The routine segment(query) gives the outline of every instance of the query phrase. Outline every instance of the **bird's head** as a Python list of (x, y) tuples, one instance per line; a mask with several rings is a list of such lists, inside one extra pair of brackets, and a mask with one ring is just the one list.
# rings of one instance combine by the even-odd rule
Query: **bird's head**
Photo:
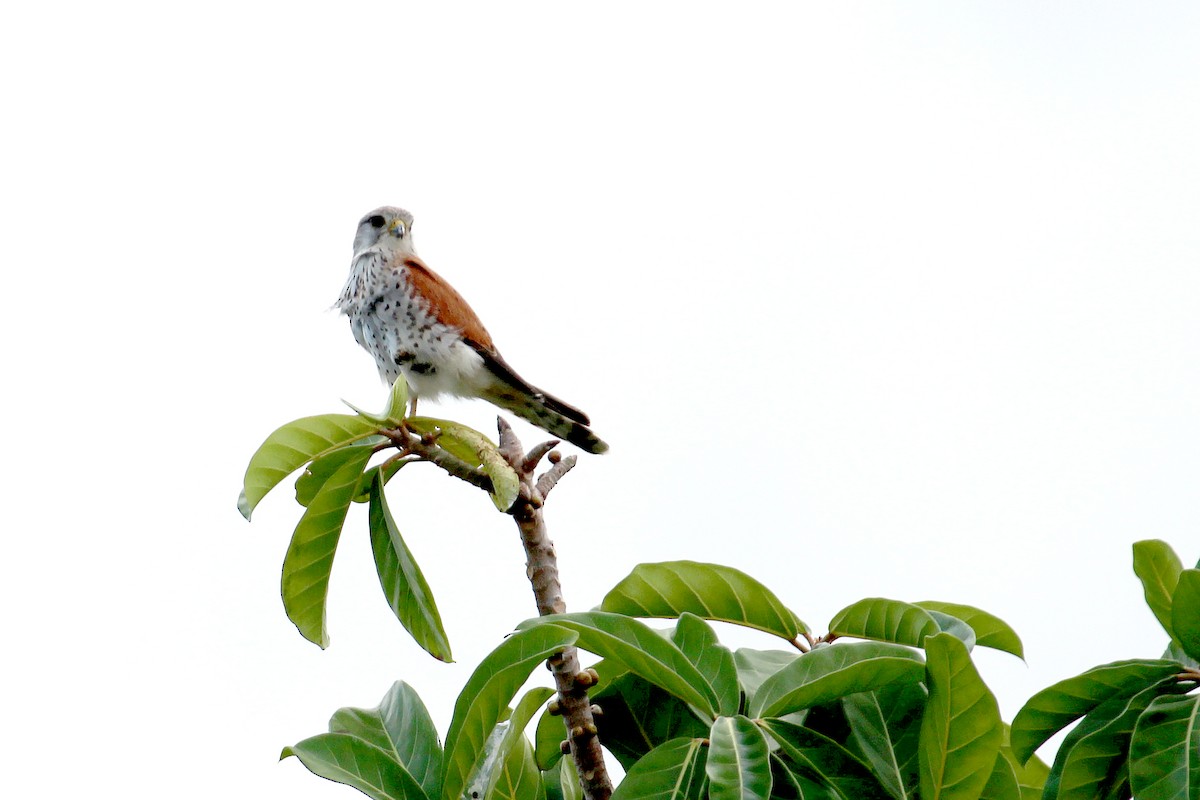
[(415, 254), (412, 239), (413, 216), (407, 211), (396, 207), (381, 207), (366, 214), (359, 222), (354, 242), (354, 253), (358, 254), (372, 247), (380, 246), (409, 253)]

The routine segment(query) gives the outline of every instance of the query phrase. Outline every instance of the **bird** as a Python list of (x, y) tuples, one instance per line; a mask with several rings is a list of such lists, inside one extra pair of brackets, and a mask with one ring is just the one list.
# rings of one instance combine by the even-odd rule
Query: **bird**
[(609, 446), (591, 431), (589, 418), (584, 412), (528, 383), (505, 362), (476, 313), (457, 291), (417, 255), (413, 242), (413, 215), (404, 209), (387, 206), (368, 212), (357, 225), (349, 276), (335, 305), (349, 320), (354, 339), (374, 357), (381, 379), (389, 386), (402, 376), (410, 388), (410, 416), (415, 412), (417, 400), (445, 395), (484, 399), (591, 453), (604, 453)]

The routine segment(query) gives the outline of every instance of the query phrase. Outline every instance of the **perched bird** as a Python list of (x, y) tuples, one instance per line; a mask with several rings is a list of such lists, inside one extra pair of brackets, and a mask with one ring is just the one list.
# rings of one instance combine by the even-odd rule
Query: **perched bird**
[(349, 319), (355, 340), (374, 357), (381, 377), (389, 385), (402, 375), (410, 387), (414, 412), (417, 398), (433, 399), (442, 394), (482, 398), (587, 451), (601, 454), (609, 447), (589, 429), (588, 415), (524, 381), (503, 359), (476, 314), (458, 292), (416, 255), (412, 238), (413, 217), (408, 211), (393, 207), (383, 207), (367, 213), (358, 224), (349, 276), (336, 305)]

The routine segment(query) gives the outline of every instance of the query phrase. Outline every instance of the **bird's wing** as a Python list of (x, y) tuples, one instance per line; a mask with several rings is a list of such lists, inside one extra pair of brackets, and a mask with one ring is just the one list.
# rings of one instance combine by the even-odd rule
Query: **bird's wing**
[(547, 407), (575, 422), (585, 425), (591, 424), (585, 413), (528, 383), (511, 368), (496, 349), (489, 334), (464, 298), (447, 282), (416, 256), (407, 256), (404, 263), (416, 291), (430, 304), (431, 310), (440, 322), (460, 329), (467, 344), (479, 353), (486, 368), (502, 382), (524, 394), (540, 399)]
[(478, 350), (495, 352), (491, 337), (476, 314), (466, 301), (453, 287), (416, 256), (406, 256), (402, 265), (408, 269), (409, 278), (418, 294), (429, 303), (431, 312), (442, 323), (460, 329), (468, 344)]

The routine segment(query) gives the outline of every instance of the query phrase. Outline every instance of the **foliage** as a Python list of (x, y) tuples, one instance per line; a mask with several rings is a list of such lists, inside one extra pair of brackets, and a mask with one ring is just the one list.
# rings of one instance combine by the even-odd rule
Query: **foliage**
[[(580, 797), (579, 775), (560, 749), (566, 734), (548, 689), (535, 687), (516, 699), (538, 665), (572, 645), (600, 657), (589, 699), (604, 712), (595, 717), (600, 740), (627, 772), (614, 796), (671, 800), (826, 800), (1002, 800), (1124, 798), (1171, 800), (1200, 797), (1200, 671), (1200, 570), (1184, 569), (1169, 545), (1152, 541), (1134, 545), (1134, 569), (1151, 609), (1170, 639), (1163, 658), (1108, 663), (1048, 687), (1028, 701), (1009, 729), (970, 655), (979, 646), (1025, 657), (1021, 639), (1003, 620), (981, 609), (947, 602), (865, 598), (835, 614), (820, 638), (772, 591), (747, 574), (721, 565), (682, 561), (638, 565), (590, 612), (550, 615), (525, 621), (481, 662), (459, 696), (444, 747), (415, 691), (398, 681), (375, 709), (344, 708), (333, 714), (328, 731), (283, 749), (318, 775), (353, 787), (373, 798), (567, 800)], [(333, 558), (349, 504), (368, 501), (372, 547), (385, 598), (400, 622), (433, 657), (449, 661), (450, 651), (433, 596), (388, 507), (383, 487), (410, 461), (411, 450), (377, 461), (402, 430), (475, 471), (501, 511), (517, 498), (518, 479), (491, 440), (454, 422), (403, 417), (407, 399), (401, 380), (385, 413), (310, 417), (285, 425), (269, 437), (250, 462), (239, 507), (247, 517), (266, 493), (299, 468), (295, 497), (304, 508), (284, 561), (284, 609), (305, 638), (326, 647), (325, 600)], [(785, 649), (727, 649), (709, 621), (739, 625), (775, 638)], [(1038, 760), (1033, 751), (1073, 722), (1051, 767)], [(668, 630), (654, 629), (637, 617), (675, 620)]]
[[(357, 736), (340, 728), (287, 749), (320, 775), (351, 784), (373, 797), (459, 798), (467, 787), (480, 787), (480, 796), (536, 798), (562, 789), (556, 758), (535, 759), (532, 753), (556, 753), (564, 732), (547, 709), (536, 729), (536, 747), (521, 735), (535, 705), (548, 698), (549, 690), (532, 690), (509, 717), (505, 709), (539, 662), (571, 642), (604, 658), (597, 666), (602, 687), (592, 698), (604, 708), (599, 735), (628, 770), (616, 797), (741, 798), (831, 797), (835, 798), (980, 797), (986, 783), (998, 798), (1020, 798), (1015, 769), (1001, 745), (1002, 726), (994, 698), (972, 665), (965, 641), (944, 631), (925, 637), (922, 650), (888, 641), (886, 626), (868, 630), (881, 641), (818, 643), (807, 651), (728, 651), (703, 618), (682, 608), (674, 629), (663, 634), (632, 618), (605, 611), (529, 619), (482, 662), (460, 696), (444, 751), (433, 746), (431, 729), (412, 725), (413, 704), (385, 703), (375, 711), (341, 710), (335, 720), (353, 715), (379, 721)], [(413, 731), (425, 760), (398, 753), (396, 745), (378, 734), (378, 730)], [(662, 564), (640, 565), (634, 573), (662, 574)], [(433, 760), (441, 759), (440, 780), (427, 780)], [(332, 742), (353, 755), (337, 761)], [(896, 601), (878, 600), (881, 617)], [(748, 576), (754, 592), (766, 591)], [(712, 577), (698, 570), (697, 583)]]
[(1200, 682), (1200, 570), (1182, 568), (1182, 562), (1167, 543), (1155, 539), (1136, 543), (1133, 548), (1133, 570), (1142, 583), (1147, 603), (1171, 641), (1162, 659), (1121, 661), (1100, 665), (1077, 676), (1061, 681), (1034, 695), (1014, 718), (1011, 735), (1013, 755), (1021, 765), (1050, 737), (1072, 723), (1079, 722), (1064, 738), (1045, 783), (1045, 800), (1081, 800), (1136, 797), (1140, 800), (1188, 800), (1200, 796), (1200, 695), (1194, 693)]
[(488, 477), (494, 504), (506, 510), (516, 498), (517, 479), (489, 438), (458, 423), (426, 418), (403, 418), (409, 395), (404, 380), (393, 385), (387, 409), (378, 415), (356, 409), (357, 415), (334, 414), (302, 418), (276, 429), (256, 451), (247, 468), (238, 507), (248, 520), (258, 503), (290, 473), (304, 467), (295, 484), (296, 500), (304, 509), (285, 556), (281, 589), (285, 612), (306, 639), (327, 648), (326, 597), (334, 558), (350, 502), (369, 502), (369, 522), (372, 547), (383, 594), (396, 617), (421, 647), (439, 660), (452, 661), (450, 646), (433, 596), (387, 505), (384, 487), (410, 459), (403, 451), (373, 466), (372, 458), (396, 445), (391, 436), (399, 429), (410, 430), (428, 442), (428, 446)]

